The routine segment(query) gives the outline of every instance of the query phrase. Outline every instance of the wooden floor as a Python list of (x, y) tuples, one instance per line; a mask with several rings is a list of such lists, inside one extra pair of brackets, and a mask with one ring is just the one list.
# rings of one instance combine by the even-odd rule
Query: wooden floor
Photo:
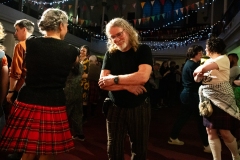
[[(179, 139), (186, 143), (182, 146), (171, 145), (167, 143), (169, 136), (170, 131), (176, 117), (178, 115), (179, 107), (176, 107), (169, 108), (164, 108), (157, 110), (152, 110), (152, 117), (150, 131), (150, 135), (148, 147), (148, 155), (147, 160), (212, 160), (212, 155), (208, 153), (203, 152), (203, 148), (197, 131), (197, 127), (193, 117), (192, 117), (182, 130)], [(96, 116), (88, 119), (87, 123), (84, 124), (84, 133), (86, 137), (84, 142), (75, 140), (75, 149), (68, 153), (61, 154), (57, 156), (57, 160), (107, 160), (106, 145), (107, 141), (106, 132), (105, 118), (101, 112), (101, 108), (99, 106)], [(222, 142), (222, 160), (231, 160), (231, 156), (229, 151)], [(130, 145), (127, 137), (126, 139), (125, 148), (125, 160), (130, 160)], [(3, 152), (0, 152), (0, 160), (6, 160), (7, 153)]]

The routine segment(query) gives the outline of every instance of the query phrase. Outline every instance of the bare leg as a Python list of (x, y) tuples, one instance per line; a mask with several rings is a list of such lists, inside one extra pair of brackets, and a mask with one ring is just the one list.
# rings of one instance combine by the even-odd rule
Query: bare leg
[(235, 138), (231, 133), (229, 130), (219, 130), (222, 138), (224, 142), (230, 143), (234, 141), (235, 139)]

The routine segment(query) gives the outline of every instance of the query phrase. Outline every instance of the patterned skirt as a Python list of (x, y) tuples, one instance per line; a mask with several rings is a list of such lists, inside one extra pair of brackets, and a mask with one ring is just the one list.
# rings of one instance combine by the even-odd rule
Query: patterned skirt
[(74, 144), (71, 135), (65, 106), (53, 106), (55, 107), (47, 106), (42, 106), (38, 105), (26, 104), (15, 100), (14, 106), (13, 106), (9, 117), (7, 123), (2, 132), (2, 137), (0, 140), (0, 151), (9, 151), (29, 153), (40, 155), (45, 154), (56, 154), (66, 152), (74, 148)]
[(227, 113), (218, 107), (211, 103), (213, 110), (213, 112), (211, 116), (209, 117), (203, 117), (203, 125), (209, 128), (215, 129), (219, 129), (232, 130), (232, 131), (237, 129), (240, 128), (240, 121)]

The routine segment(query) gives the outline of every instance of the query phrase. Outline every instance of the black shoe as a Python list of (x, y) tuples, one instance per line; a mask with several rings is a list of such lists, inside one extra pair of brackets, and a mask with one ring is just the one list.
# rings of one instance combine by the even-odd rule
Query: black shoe
[(85, 136), (83, 135), (76, 135), (71, 137), (73, 138), (71, 139), (83, 141), (85, 140)]
[(23, 153), (15, 152), (11, 154), (8, 154), (7, 159), (8, 160), (21, 160), (22, 156)]

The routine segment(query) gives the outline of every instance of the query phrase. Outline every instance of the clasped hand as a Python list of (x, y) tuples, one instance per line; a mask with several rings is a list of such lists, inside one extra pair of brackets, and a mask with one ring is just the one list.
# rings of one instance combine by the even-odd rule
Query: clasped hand
[(145, 93), (143, 92), (147, 92), (146, 88), (142, 85), (130, 85), (126, 87), (126, 90), (136, 95), (139, 95)]
[(98, 83), (100, 87), (101, 88), (102, 88), (113, 85), (114, 83), (114, 78), (117, 76), (109, 75), (107, 76), (101, 77), (98, 82)]
[[(123, 86), (117, 89), (117, 88), (112, 89), (114, 88), (110, 89), (111, 90), (127, 90), (127, 91), (136, 95), (143, 94), (145, 92), (147, 92), (146, 88), (142, 85), (138, 84), (140, 85), (129, 85), (125, 84), (124, 86), (124, 84), (120, 86)], [(115, 84), (114, 82), (114, 78), (117, 77), (113, 75), (109, 75), (107, 76), (101, 77), (98, 82), (99, 85), (101, 89), (105, 88), (106, 87), (111, 86)]]

